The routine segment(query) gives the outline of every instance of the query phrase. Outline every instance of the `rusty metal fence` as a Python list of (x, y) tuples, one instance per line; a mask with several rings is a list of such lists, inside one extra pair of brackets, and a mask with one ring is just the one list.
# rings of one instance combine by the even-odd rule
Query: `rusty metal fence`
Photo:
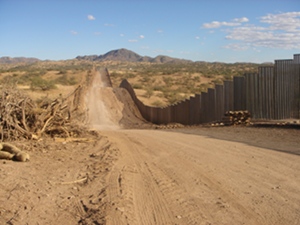
[(223, 85), (216, 85), (215, 88), (208, 88), (207, 92), (203, 92), (191, 98), (173, 105), (163, 108), (146, 106), (138, 99), (132, 87), (127, 80), (123, 80), (120, 86), (128, 91), (144, 118), (149, 121), (155, 124), (182, 123), (180, 124), (189, 125), (207, 123), (221, 120), (226, 111), (248, 110), (254, 119), (260, 119), (275, 120), (293, 118), (300, 119), (300, 54), (296, 54), (293, 59), (287, 60), (275, 60), (274, 66), (259, 67), (258, 73), (252, 74), (246, 74), (243, 76), (234, 77), (232, 81), (224, 81)]

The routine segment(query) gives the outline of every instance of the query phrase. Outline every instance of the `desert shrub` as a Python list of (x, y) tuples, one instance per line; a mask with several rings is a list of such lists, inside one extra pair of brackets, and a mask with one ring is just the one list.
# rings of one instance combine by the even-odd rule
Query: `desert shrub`
[(183, 96), (176, 91), (171, 91), (167, 93), (166, 93), (165, 97), (171, 105), (172, 104), (173, 104), (181, 101), (185, 99), (187, 97)]
[(122, 73), (120, 73), (113, 71), (114, 72), (110, 72), (110, 76), (113, 77), (117, 77), (122, 76)]
[(47, 72), (43, 70), (41, 71), (32, 71), (28, 73), (27, 73), (24, 75), (18, 77), (18, 83), (21, 84), (31, 84), (32, 80), (38, 79), (42, 77), (41, 76), (45, 74)]
[(133, 73), (128, 73), (124, 75), (124, 79), (127, 79), (136, 77), (137, 75)]
[(142, 89), (143, 87), (143, 85), (139, 83), (136, 83), (132, 85), (133, 89)]
[(63, 75), (57, 78), (57, 80), (56, 78), (54, 82), (57, 84), (66, 85), (73, 85), (77, 84), (77, 82), (75, 78), (76, 77), (70, 77), (70, 78), (66, 75), (68, 74), (63, 74)]
[(212, 83), (215, 84), (223, 84), (223, 80), (219, 78), (212, 80)]
[(215, 75), (213, 71), (208, 71), (204, 73), (203, 76), (207, 78), (211, 78), (215, 77)]
[(164, 86), (155, 84), (155, 86), (153, 88), (154, 91), (162, 91), (162, 93), (165, 89), (165, 87)]
[(165, 104), (161, 101), (157, 100), (153, 102), (152, 101), (151, 105), (157, 107), (163, 107), (164, 105)]
[(149, 87), (146, 88), (146, 93), (144, 95), (145, 97), (150, 98), (153, 94), (154, 90), (153, 92), (153, 88)]
[(173, 80), (174, 81), (172, 77), (163, 77), (163, 80), (167, 86), (171, 86), (173, 84)]
[(189, 86), (187, 85), (181, 85), (176, 88), (176, 92), (183, 93), (188, 93), (189, 91)]
[(49, 81), (44, 79), (40, 77), (36, 77), (31, 80), (30, 89), (33, 90), (40, 90), (44, 91), (54, 89), (56, 88), (54, 81)]
[(208, 84), (200, 84), (198, 89), (198, 93), (205, 92), (207, 92), (207, 89), (211, 86)]
[(61, 74), (59, 75), (63, 74), (63, 75), (67, 74), (67, 70), (65, 69), (61, 69), (58, 74)]
[(162, 93), (157, 93), (156, 96), (160, 98), (163, 98), (164, 96), (164, 94)]
[(139, 81), (145, 83), (149, 83), (150, 81), (150, 77), (148, 76), (143, 76), (143, 77), (139, 79)]
[(6, 76), (1, 80), (1, 84), (4, 86), (16, 87), (15, 86), (17, 85), (18, 81), (18, 77), (11, 75), (13, 76)]

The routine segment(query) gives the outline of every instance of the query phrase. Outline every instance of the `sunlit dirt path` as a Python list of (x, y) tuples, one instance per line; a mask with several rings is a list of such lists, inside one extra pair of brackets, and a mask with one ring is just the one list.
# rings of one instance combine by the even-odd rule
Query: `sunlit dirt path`
[(85, 97), (87, 119), (86, 124), (92, 131), (93, 135), (73, 140), (69, 138), (47, 138), (36, 141), (16, 141), (15, 144), (30, 154), (30, 162), (20, 163), (9, 160), (0, 161), (0, 224), (17, 225), (32, 224), (97, 225), (101, 224), (114, 225), (173, 225), (177, 224), (184, 225), (196, 224), (205, 225), (300, 225), (300, 195), (299, 130), (281, 130), (238, 127), (217, 128), (189, 127), (165, 131), (152, 129), (141, 117), (126, 90), (110, 87), (105, 71), (99, 71)]
[[(92, 127), (99, 129), (101, 135), (107, 138), (118, 151), (118, 156), (107, 176), (106, 181), (105, 214), (106, 224), (256, 224), (300, 224), (299, 208), (300, 204), (300, 172), (299, 156), (285, 154), (243, 144), (208, 138), (204, 136), (153, 130), (146, 130), (106, 129), (119, 127), (118, 123), (123, 115), (119, 113), (122, 108), (122, 102), (106, 91), (99, 76), (93, 85), (89, 97), (95, 104), (90, 107), (91, 116), (89, 122)], [(105, 110), (102, 105), (107, 105)], [(110, 103), (112, 107), (107, 107)]]

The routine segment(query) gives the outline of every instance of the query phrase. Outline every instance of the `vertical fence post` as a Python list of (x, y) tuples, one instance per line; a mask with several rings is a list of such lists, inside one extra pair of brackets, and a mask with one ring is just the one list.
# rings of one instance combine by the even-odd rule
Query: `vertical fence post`
[(300, 54), (295, 54), (294, 57), (294, 61), (293, 59), (294, 65), (293, 73), (294, 75), (294, 94), (293, 99), (294, 97), (293, 106), (293, 118), (295, 118), (300, 119)]
[(275, 103), (275, 111), (277, 115), (277, 119), (281, 119), (290, 118), (291, 116), (291, 97), (290, 93), (293, 91), (291, 85), (292, 79), (291, 72), (292, 74), (291, 65), (293, 64), (293, 60), (275, 60), (275, 96), (276, 94)]
[(199, 124), (200, 122), (200, 96), (201, 95), (197, 94), (195, 96), (190, 98), (189, 105), (189, 114), (190, 119), (189, 124), (192, 125)]
[(195, 97), (191, 96), (193, 97), (190, 97), (189, 103), (188, 108), (189, 106), (189, 125), (195, 124), (195, 109), (197, 105), (195, 99)]
[(212, 122), (216, 120), (216, 102), (215, 93), (215, 89), (211, 88), (208, 88), (208, 104), (205, 106), (208, 108), (207, 115), (208, 121), (206, 122)]
[(233, 102), (233, 82), (231, 81), (226, 80), (225, 82), (224, 80), (224, 107), (225, 111), (229, 111), (234, 109)]
[(257, 74), (246, 74), (242, 77), (234, 77), (232, 81), (224, 81), (223, 85), (215, 85), (215, 88), (208, 88), (208, 92), (204, 92), (182, 102), (163, 108), (150, 107), (143, 104), (137, 97), (132, 87), (126, 79), (119, 85), (127, 90), (143, 117), (150, 122), (160, 124), (164, 123), (177, 122), (187, 125), (192, 124), (206, 123), (222, 119), (224, 112), (232, 110), (249, 110), (253, 119), (273, 119), (300, 118), (300, 54), (296, 54), (292, 60), (275, 60), (275, 66), (260, 67)]
[(196, 94), (195, 97), (196, 106), (195, 111), (195, 124), (200, 124), (200, 121), (201, 117), (200, 119), (201, 104), (201, 96), (200, 94)]
[(207, 117), (209, 116), (207, 116), (209, 112), (208, 113), (208, 108), (207, 106), (209, 102), (208, 101), (208, 93), (204, 92), (201, 92), (201, 101), (200, 99), (201, 103), (200, 116), (200, 123), (206, 123), (208, 122), (208, 118)]
[(233, 87), (234, 105), (234, 110), (245, 110), (246, 108), (246, 94), (245, 81), (245, 77), (243, 76), (235, 76), (233, 79)]
[(216, 109), (216, 120), (221, 120), (223, 117), (225, 112), (224, 107), (224, 86), (222, 85), (216, 84), (215, 88), (216, 92), (216, 103), (215, 101), (216, 107), (215, 105)]
[(259, 74), (258, 72), (259, 80), (259, 89), (260, 103), (261, 113), (260, 118), (263, 119), (274, 119), (274, 67), (272, 66), (267, 66), (265, 67), (259, 67)]
[(255, 86), (254, 79), (254, 74), (245, 74), (246, 86), (246, 107), (249, 112), (250, 112), (252, 117), (253, 117), (254, 113), (254, 103), (255, 99), (254, 94), (254, 84)]

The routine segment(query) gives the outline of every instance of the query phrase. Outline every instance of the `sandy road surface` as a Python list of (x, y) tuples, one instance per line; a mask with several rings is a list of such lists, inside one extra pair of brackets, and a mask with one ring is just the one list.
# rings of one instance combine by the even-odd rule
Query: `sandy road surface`
[[(218, 140), (197, 135), (153, 130), (115, 130), (113, 125), (109, 131), (102, 130), (100, 134), (108, 139), (118, 150), (118, 157), (106, 178), (106, 197), (105, 220), (107, 224), (274, 224), (300, 224), (300, 172), (299, 156), (281, 153), (230, 141)], [(116, 121), (116, 116), (105, 102), (114, 102), (111, 94), (106, 94), (103, 100), (106, 109), (101, 109), (111, 116), (111, 121)], [(97, 109), (90, 112), (92, 118), (101, 113)], [(104, 83), (100, 75), (97, 82)], [(99, 120), (92, 120), (92, 124), (97, 124)], [(97, 99), (103, 99), (98, 95)], [(104, 92), (103, 87), (100, 93)]]
[(56, 142), (47, 139), (36, 142), (14, 143), (31, 154), (31, 161), (27, 163), (18, 163), (4, 160), (0, 164), (0, 224), (18, 225), (31, 224), (90, 224), (173, 225), (178, 224), (185, 225), (194, 224), (215, 225), (236, 224), (271, 225), (300, 224), (300, 181), (299, 130), (290, 131), (238, 128), (211, 129), (201, 128), (186, 128), (179, 130), (164, 131), (147, 129), (122, 129), (128, 127), (141, 127), (145, 125), (125, 90), (115, 89), (103, 84), (101, 76), (96, 76), (94, 84), (89, 91), (86, 100), (88, 117), (87, 125), (99, 131), (99, 136), (87, 142)]
[(159, 131), (131, 130), (119, 131), (101, 132), (113, 143), (117, 146), (120, 152), (119, 156), (107, 178), (107, 193), (110, 206), (107, 210), (107, 224), (300, 224), (300, 219), (299, 209), (300, 205), (300, 172), (299, 156), (287, 154), (250, 146), (244, 144), (214, 139), (196, 135)]

